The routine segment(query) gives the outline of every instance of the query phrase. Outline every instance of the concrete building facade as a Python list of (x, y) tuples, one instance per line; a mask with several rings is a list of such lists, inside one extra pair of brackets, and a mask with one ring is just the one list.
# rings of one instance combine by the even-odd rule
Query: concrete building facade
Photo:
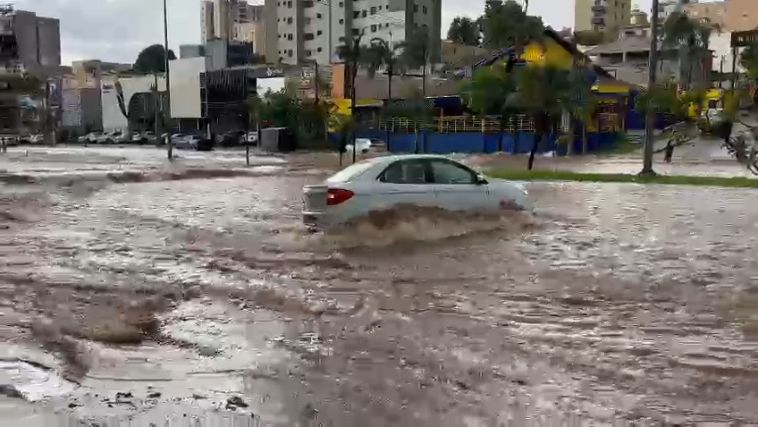
[(7, 10), (0, 18), (4, 32), (11, 34), (15, 39), (15, 59), (26, 69), (31, 71), (57, 69), (61, 64), (60, 21), (54, 18), (39, 17), (33, 12), (18, 10)]
[(631, 20), (632, 0), (576, 0), (575, 7), (575, 31), (599, 31), (608, 34), (611, 38), (618, 34), (619, 29), (629, 24)]
[(430, 58), (434, 61), (439, 58), (441, 47), (440, 33), (442, 0), (304, 0), (300, 1), (286, 0), (266, 0), (265, 11), (267, 26), (266, 31), (267, 59), (272, 62), (279, 61), (290, 64), (313, 62), (324, 64), (338, 62), (337, 48), (363, 33), (363, 41), (366, 45), (375, 38), (397, 43), (405, 41), (407, 36), (416, 28), (426, 28), (429, 34)]
[(691, 3), (683, 6), (683, 10), (689, 17), (712, 27), (720, 31), (722, 30), (726, 30), (726, 3), (721, 1), (719, 2)]
[(260, 49), (256, 53), (263, 54), (265, 41), (261, 40), (264, 33), (264, 7), (259, 5), (250, 5), (246, 0), (201, 0), (201, 37), (204, 44), (212, 40), (220, 39), (228, 41), (255, 42), (255, 34), (258, 34)]
[(726, 26), (729, 31), (746, 31), (758, 29), (758, 1), (754, 0), (726, 0)]

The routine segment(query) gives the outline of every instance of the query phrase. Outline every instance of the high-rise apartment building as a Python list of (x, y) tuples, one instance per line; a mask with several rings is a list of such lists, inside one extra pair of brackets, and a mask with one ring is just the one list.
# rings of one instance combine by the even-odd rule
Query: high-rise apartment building
[(339, 61), (336, 53), (339, 46), (349, 43), (353, 38), (363, 34), (362, 40), (365, 45), (376, 38), (395, 43), (403, 42), (415, 28), (425, 28), (429, 36), (430, 58), (433, 62), (439, 58), (441, 46), (441, 0), (265, 0), (266, 29), (267, 59), (272, 62), (278, 60), (291, 64), (314, 61), (323, 64)]
[(629, 24), (631, 19), (632, 4), (632, 0), (576, 0), (575, 7), (575, 31), (599, 31), (607, 34), (612, 38), (617, 35), (620, 28)]
[(238, 40), (237, 35), (241, 33), (236, 26), (240, 24), (258, 24), (263, 25), (264, 19), (263, 6), (250, 5), (246, 0), (201, 0), (201, 35), (203, 43), (207, 43), (209, 40), (220, 39), (228, 41), (248, 41), (246, 40)]

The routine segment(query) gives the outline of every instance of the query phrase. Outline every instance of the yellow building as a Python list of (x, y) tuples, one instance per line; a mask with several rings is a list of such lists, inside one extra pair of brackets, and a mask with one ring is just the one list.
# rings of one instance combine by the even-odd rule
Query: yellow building
[(620, 28), (629, 24), (631, 20), (632, 4), (632, 0), (576, 0), (575, 5), (575, 31), (599, 31), (608, 34), (610, 38), (615, 38)]

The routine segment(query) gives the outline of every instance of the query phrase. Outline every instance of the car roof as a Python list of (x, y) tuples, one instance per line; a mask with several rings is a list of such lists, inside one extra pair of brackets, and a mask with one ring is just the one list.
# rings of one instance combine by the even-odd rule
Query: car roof
[(454, 160), (447, 156), (431, 154), (404, 154), (400, 155), (392, 155), (377, 157), (372, 159), (378, 163), (388, 164), (396, 161), (409, 160), (418, 160), (437, 159)]

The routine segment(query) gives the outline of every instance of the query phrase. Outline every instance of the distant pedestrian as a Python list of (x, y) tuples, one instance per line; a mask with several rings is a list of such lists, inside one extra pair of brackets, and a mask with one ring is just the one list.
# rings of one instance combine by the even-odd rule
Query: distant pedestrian
[(665, 148), (665, 162), (670, 164), (672, 161), (674, 150), (674, 145), (671, 140), (669, 140)]

